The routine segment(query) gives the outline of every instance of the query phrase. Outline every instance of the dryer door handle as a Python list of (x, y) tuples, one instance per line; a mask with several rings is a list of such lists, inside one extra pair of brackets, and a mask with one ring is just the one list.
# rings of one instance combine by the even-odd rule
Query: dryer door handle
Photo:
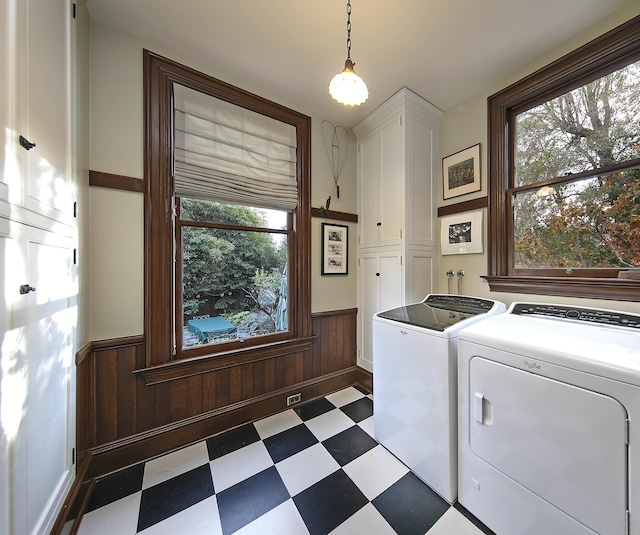
[(484, 413), (483, 415), (484, 395), (479, 392), (475, 392), (474, 401), (474, 412), (475, 420), (480, 423), (484, 425)]

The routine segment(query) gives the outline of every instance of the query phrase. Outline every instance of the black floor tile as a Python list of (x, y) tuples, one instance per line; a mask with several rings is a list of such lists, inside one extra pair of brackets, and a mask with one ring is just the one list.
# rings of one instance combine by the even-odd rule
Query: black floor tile
[(207, 447), (210, 460), (213, 460), (260, 440), (260, 437), (253, 424), (248, 424), (228, 431), (206, 440)]
[(270, 437), (264, 439), (264, 444), (275, 464), (309, 447), (318, 442), (317, 438), (313, 434), (305, 424), (299, 425)]
[(214, 491), (213, 483), (209, 464), (206, 464), (142, 491), (137, 531), (141, 531), (213, 495)]
[(371, 393), (370, 391), (363, 387), (357, 384), (356, 384), (352, 386), (354, 388), (365, 395), (370, 395)]
[(449, 509), (449, 504), (421, 481), (413, 473), (409, 472), (371, 502), (397, 533), (405, 535), (422, 535)]
[(306, 421), (321, 415), (337, 408), (324, 397), (309, 402), (295, 408), (294, 410), (303, 421)]
[(495, 533), (486, 526), (458, 502), (457, 501), (452, 505), (456, 509), (468, 519), (472, 523), (486, 535), (495, 535)]
[(142, 488), (144, 472), (144, 462), (137, 465), (127, 468), (97, 480), (88, 506), (86, 512), (92, 511), (98, 508), (116, 501), (141, 490)]
[(271, 467), (231, 487), (222, 491), (216, 495), (223, 534), (228, 535), (236, 531), (272, 509), (285, 502), (290, 496), (275, 467)]
[(366, 452), (375, 447), (378, 443), (368, 434), (358, 426), (355, 425), (322, 442), (325, 447), (338, 463), (342, 466), (344, 466)]
[(339, 408), (355, 422), (358, 423), (373, 415), (373, 402), (369, 397), (365, 397), (341, 407)]
[(341, 469), (337, 471), (295, 496), (293, 499), (311, 535), (326, 535), (368, 503), (367, 499), (351, 479)]

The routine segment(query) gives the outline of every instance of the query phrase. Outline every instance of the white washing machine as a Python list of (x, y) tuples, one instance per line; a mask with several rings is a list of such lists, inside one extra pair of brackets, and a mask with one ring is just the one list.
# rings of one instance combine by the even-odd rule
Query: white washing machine
[(514, 303), (506, 313), (465, 329), (459, 334), (459, 502), (498, 535), (577, 535), (640, 534), (640, 315), (605, 310), (535, 303)]
[(374, 433), (376, 440), (394, 454), (420, 478), (451, 504), (457, 496), (457, 384), (456, 377), (457, 337), (460, 329), (498, 313), (504, 312), (506, 308), (503, 303), (473, 297), (444, 294), (430, 294), (423, 302), (397, 308), (375, 314), (373, 320), (373, 345)]

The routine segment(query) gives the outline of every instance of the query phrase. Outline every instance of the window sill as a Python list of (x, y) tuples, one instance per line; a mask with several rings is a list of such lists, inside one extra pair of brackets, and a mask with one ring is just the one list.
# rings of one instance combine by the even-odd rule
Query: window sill
[(139, 374), (144, 378), (146, 386), (184, 378), (191, 376), (245, 363), (258, 361), (281, 355), (307, 351), (311, 349), (312, 340), (316, 337), (312, 336), (307, 338), (298, 338), (276, 343), (250, 347), (249, 348), (177, 360), (156, 366), (137, 370), (133, 373)]
[(586, 298), (625, 301), (640, 301), (640, 281), (636, 280), (612, 278), (555, 277), (513, 276), (482, 276), (489, 284), (491, 291), (502, 292)]

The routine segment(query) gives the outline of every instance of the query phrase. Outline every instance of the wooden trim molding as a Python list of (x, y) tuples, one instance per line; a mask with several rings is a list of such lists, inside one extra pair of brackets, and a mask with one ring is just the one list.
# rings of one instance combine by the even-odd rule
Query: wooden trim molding
[(358, 215), (350, 213), (333, 211), (329, 210), (328, 211), (321, 208), (311, 208), (311, 216), (313, 217), (330, 219), (356, 223), (358, 222)]
[(146, 385), (152, 385), (184, 378), (202, 373), (215, 371), (248, 363), (252, 363), (287, 354), (310, 350), (313, 337), (305, 339), (295, 340), (263, 346), (257, 346), (239, 351), (231, 351), (228, 355), (223, 353), (174, 361), (164, 364), (134, 371), (134, 373), (143, 375)]
[(145, 189), (145, 182), (143, 179), (139, 179), (126, 176), (112, 174), (98, 171), (90, 170), (89, 173), (89, 185), (92, 186), (115, 189), (140, 193), (144, 193)]
[(488, 196), (483, 197), (450, 205), (444, 206), (438, 208), (438, 217), (441, 217), (468, 211), (485, 208), (488, 206)]

